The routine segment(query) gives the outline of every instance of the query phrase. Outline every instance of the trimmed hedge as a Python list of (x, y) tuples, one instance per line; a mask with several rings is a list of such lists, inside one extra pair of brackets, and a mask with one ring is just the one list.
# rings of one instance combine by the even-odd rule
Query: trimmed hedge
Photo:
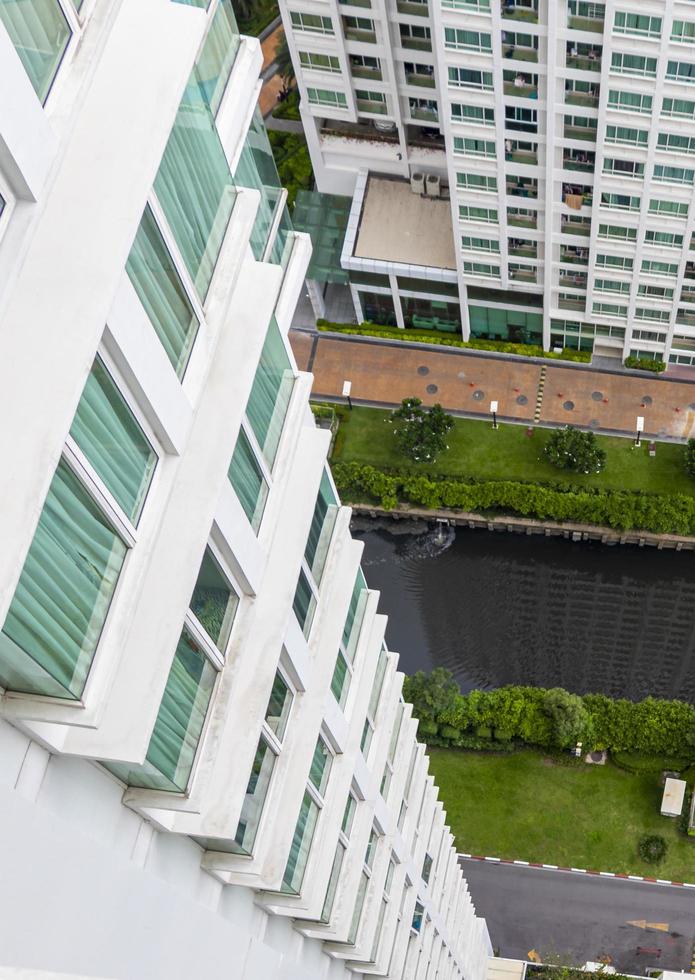
[(362, 336), (372, 336), (403, 341), (412, 341), (438, 345), (505, 353), (522, 356), (545, 358), (587, 363), (591, 360), (591, 352), (573, 350), (566, 348), (559, 354), (545, 351), (540, 345), (522, 344), (501, 341), (481, 340), (464, 341), (459, 337), (442, 334), (435, 331), (420, 331), (409, 328), (403, 329), (363, 322), (359, 325), (330, 322), (320, 318), (316, 322), (318, 330), (325, 331), (347, 333)]
[(512, 481), (489, 481), (471, 482), (449, 479), (436, 480), (424, 475), (385, 472), (374, 467), (357, 463), (336, 463), (333, 467), (333, 475), (339, 491), (345, 500), (373, 502), (387, 509), (392, 509), (402, 502), (430, 509), (443, 509), (473, 512), (498, 512), (543, 520), (566, 521), (603, 526), (618, 530), (638, 529), (656, 533), (695, 535), (695, 498), (680, 494), (649, 494), (639, 491), (564, 488)]
[[(429, 744), (454, 747), (485, 747), (499, 751), (512, 741), (554, 750), (582, 739), (585, 749), (609, 749), (620, 763), (649, 757), (648, 768), (635, 767), (636, 771), (651, 771), (660, 756), (659, 770), (677, 761), (679, 772), (695, 759), (695, 706), (684, 702), (647, 698), (639, 703), (598, 694), (572, 695), (562, 689), (547, 689), (523, 686), (508, 686), (489, 691), (474, 690), (462, 696), (450, 672), (436, 667), (429, 676), (419, 672), (405, 678), (402, 696), (413, 704), (413, 713), (419, 720), (418, 735)], [(493, 737), (501, 731), (506, 739), (500, 742)], [(571, 727), (566, 724), (570, 710), (572, 715)]]
[(666, 362), (658, 360), (645, 359), (633, 356), (628, 356), (624, 362), (625, 367), (638, 370), (649, 371), (655, 373), (660, 373), (666, 370)]
[(611, 755), (612, 762), (619, 767), (633, 774), (650, 773), (658, 773), (664, 770), (671, 770), (681, 772), (691, 766), (692, 758), (680, 756), (660, 756), (644, 755), (636, 752), (614, 751)]

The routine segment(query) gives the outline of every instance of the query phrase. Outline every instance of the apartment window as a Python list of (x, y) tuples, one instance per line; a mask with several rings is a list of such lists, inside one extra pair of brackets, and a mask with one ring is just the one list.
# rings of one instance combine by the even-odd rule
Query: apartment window
[[(583, 19), (603, 21), (605, 14), (605, 6), (603, 3), (591, 2), (586, 2), (586, 0), (568, 0), (568, 10), (571, 17), (577, 17)], [(570, 27), (577, 25), (569, 24)]]
[(201, 84), (201, 94), (207, 103), (212, 113), (216, 115), (222, 100), (240, 44), (240, 36), (231, 0), (221, 0), (216, 9), (195, 67)]
[(444, 29), (445, 47), (449, 49), (478, 51), (487, 53), (491, 52), (491, 34), (448, 27)]
[(673, 60), (669, 60), (667, 64), (666, 77), (667, 79), (691, 84), (695, 84), (695, 63), (689, 63)]
[(688, 203), (655, 199), (650, 199), (649, 204), (649, 213), (667, 216), (683, 218), (687, 218), (689, 208)]
[(674, 289), (670, 287), (643, 284), (638, 285), (638, 295), (657, 299), (668, 300), (672, 299), (674, 295)]
[(399, 30), (401, 41), (404, 47), (420, 50), (431, 51), (431, 33), (429, 27), (400, 23)]
[(460, 9), (466, 11), (485, 13), (489, 13), (490, 9), (490, 0), (442, 0), (442, 7), (450, 9)]
[(623, 241), (628, 241), (632, 242), (636, 240), (637, 234), (636, 228), (631, 228), (607, 224), (599, 224), (598, 237), (605, 239), (613, 239)]
[(58, 0), (27, 3), (23, 0), (6, 0), (0, 6), (0, 20), (3, 24), (29, 78), (31, 84), (41, 103), (45, 103), (71, 38), (72, 31)]
[(493, 78), (491, 72), (455, 67), (448, 67), (448, 79), (449, 85), (462, 88), (475, 89), (489, 91), (493, 91)]
[(625, 195), (613, 193), (601, 193), (601, 206), (617, 210), (634, 211), (639, 211), (640, 207), (640, 198), (636, 196)]
[[(635, 314), (636, 319), (649, 320), (661, 322), (668, 322), (670, 318), (670, 311), (647, 308), (636, 307)], [(637, 339), (659, 339), (659, 334), (653, 337), (639, 336), (633, 335)]]
[(657, 149), (678, 153), (687, 153), (685, 154), (695, 153), (695, 137), (671, 133), (658, 133)]
[(387, 112), (386, 97), (385, 93), (365, 90), (356, 90), (355, 95), (360, 111), (383, 114)]
[(291, 894), (299, 894), (308, 862), (312, 841), (324, 799), (332, 762), (332, 756), (323, 738), (319, 735), (311, 763), (308, 782), (302, 801), (280, 891)]
[(653, 96), (640, 93), (616, 90), (609, 90), (608, 97), (608, 107), (630, 112), (646, 114), (651, 114), (653, 101)]
[(451, 114), (452, 122), (467, 122), (472, 124), (489, 125), (494, 124), (494, 109), (485, 107), (464, 105), (457, 103), (451, 103)]
[(624, 281), (603, 279), (599, 278), (594, 281), (594, 289), (598, 292), (603, 292), (625, 294), (629, 294), (630, 290), (630, 283)]
[(223, 572), (218, 561), (208, 545), (205, 551), (192, 597), (189, 606), (195, 625), (204, 630), (207, 637), (220, 653), (224, 656), (239, 602), (239, 595)]
[(662, 21), (661, 17), (642, 15), (618, 11), (616, 10), (614, 24), (614, 33), (653, 38), (660, 38), (661, 30)]
[[(655, 77), (657, 61), (656, 58), (630, 54), (619, 52), (612, 53), (611, 71), (615, 73), (638, 77)], [(669, 64), (677, 64), (674, 62)]]
[(146, 205), (126, 266), (129, 278), (178, 377), (182, 377), (185, 372), (198, 328), (199, 322), (150, 207)]
[(650, 245), (657, 245), (670, 248), (682, 248), (683, 242), (683, 235), (670, 232), (660, 231), (648, 229), (645, 233), (645, 244)]
[(469, 174), (457, 172), (456, 176), (457, 180), (457, 187), (460, 189), (471, 189), (486, 192), (497, 192), (497, 178), (480, 174)]
[(498, 210), (464, 205), (459, 205), (459, 220), (464, 221), (491, 223), (498, 223)]
[(672, 41), (691, 44), (695, 43), (695, 22), (679, 20), (674, 20), (672, 25), (671, 38)]
[(304, 636), (308, 638), (311, 628), (317, 603), (317, 598), (314, 588), (303, 568), (300, 571), (293, 601), (293, 610), (299, 624), (302, 629)]
[(393, 767), (403, 716), (403, 702), (401, 701), (398, 705), (390, 740), (389, 747), (380, 786), (380, 793), (385, 802), (388, 798), (389, 791), (393, 774)]
[(633, 259), (622, 256), (601, 254), (597, 254), (596, 259), (596, 264), (597, 268), (608, 268), (627, 271), (632, 270), (633, 266)]
[(424, 914), (424, 905), (418, 900), (415, 904), (411, 926), (411, 930), (416, 933), (421, 932)]
[(433, 859), (428, 852), (427, 854), (426, 852), (423, 862), (422, 872), (421, 876), (425, 883), (428, 884), (430, 877), (433, 864)]
[(610, 125), (606, 126), (605, 142), (624, 145), (646, 146), (648, 141), (648, 131), (620, 126)]
[(667, 263), (655, 260), (643, 260), (641, 269), (643, 273), (659, 276), (675, 277), (678, 273), (678, 265), (674, 263)]
[(246, 433), (241, 428), (237, 441), (228, 474), (229, 479), (254, 532), (258, 531), (262, 518), (269, 490), (269, 482), (261, 465), (258, 461)]
[(629, 177), (643, 177), (644, 173), (644, 164), (639, 162), (609, 158), (604, 158), (603, 167), (603, 173)]
[(340, 60), (337, 56), (317, 53), (313, 52), (298, 51), (301, 66), (306, 69), (332, 73), (340, 73), (341, 69)]
[(322, 89), (307, 87), (307, 96), (310, 104), (337, 109), (347, 109), (347, 100), (345, 94), (334, 90)]
[(498, 241), (470, 236), (462, 236), (461, 240), (462, 250), (489, 252), (499, 253), (499, 243)]
[(592, 308), (593, 314), (623, 318), (627, 317), (627, 307), (625, 306), (600, 302), (594, 302)]
[(454, 136), (454, 152), (461, 155), (471, 156), (475, 156), (494, 159), (496, 156), (496, 145), (494, 141), (490, 141), (458, 137)]
[(695, 177), (695, 170), (669, 166), (655, 163), (653, 179), (659, 181), (666, 183), (679, 184), (693, 184)]
[(312, 33), (332, 35), (334, 31), (331, 18), (330, 17), (292, 11), (290, 14), (292, 27), (297, 30)]
[(500, 268), (497, 266), (476, 262), (463, 262), (463, 272), (470, 275), (499, 279), (500, 277)]
[(246, 409), (246, 417), (268, 467), (273, 467), (295, 378), (285, 344), (276, 321), (272, 318), (269, 326)]
[(340, 707), (344, 707), (350, 687), (354, 658), (365, 609), (368, 593), (366, 581), (361, 570), (359, 568), (353, 587), (336, 660), (331, 686), (331, 690)]
[[(336, 896), (344, 859), (347, 849), (347, 843), (341, 834), (335, 850), (325, 897), (320, 918), (320, 922), (325, 924), (329, 923)], [(355, 799), (351, 795), (349, 799)]]
[(377, 663), (361, 738), (360, 747), (363, 757), (367, 760), (376, 723), (376, 718), (384, 680), (387, 664), (387, 654), (386, 647), (382, 644)]
[(374, 80), (381, 80), (382, 76), (380, 60), (376, 57), (350, 54), (349, 57), (350, 66), (353, 77), (360, 78), (370, 78)]
[(529, 109), (516, 106), (507, 105), (505, 108), (505, 128), (512, 130), (537, 133), (537, 111), (534, 109)]
[(342, 16), (346, 39), (360, 40), (370, 43), (375, 41), (374, 21), (368, 18), (352, 16)]
[(245, 855), (252, 855), (276, 760), (281, 750), (294, 697), (294, 693), (282, 673), (277, 671), (273, 683), (258, 745), (254, 758), (244, 800), (242, 807), (233, 845), (229, 849), (233, 852)]

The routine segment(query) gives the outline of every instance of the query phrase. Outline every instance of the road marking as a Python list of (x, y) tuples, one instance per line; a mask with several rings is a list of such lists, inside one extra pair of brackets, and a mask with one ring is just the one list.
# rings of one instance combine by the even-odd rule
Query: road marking
[(645, 920), (628, 920), (626, 924), (642, 929), (651, 929), (665, 932), (669, 932), (669, 924), (667, 923), (650, 922)]

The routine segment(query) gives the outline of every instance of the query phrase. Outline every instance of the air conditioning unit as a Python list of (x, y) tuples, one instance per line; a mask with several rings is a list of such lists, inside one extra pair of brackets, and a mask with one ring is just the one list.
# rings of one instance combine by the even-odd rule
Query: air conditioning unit
[(436, 198), (440, 197), (441, 191), (441, 181), (439, 176), (431, 174), (426, 176), (426, 184), (425, 191), (427, 196), (430, 197)]
[(411, 192), (423, 195), (425, 194), (425, 177), (423, 173), (417, 172), (411, 174), (410, 182)]

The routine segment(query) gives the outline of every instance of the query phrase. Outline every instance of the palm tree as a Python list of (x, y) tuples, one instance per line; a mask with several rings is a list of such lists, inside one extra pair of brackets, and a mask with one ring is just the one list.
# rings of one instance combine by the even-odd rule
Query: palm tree
[(282, 97), (284, 98), (288, 95), (293, 83), (295, 79), (295, 73), (289, 48), (284, 30), (281, 30), (278, 37), (278, 42), (276, 46), (274, 60), (277, 67), (277, 72), (281, 77), (283, 82)]

